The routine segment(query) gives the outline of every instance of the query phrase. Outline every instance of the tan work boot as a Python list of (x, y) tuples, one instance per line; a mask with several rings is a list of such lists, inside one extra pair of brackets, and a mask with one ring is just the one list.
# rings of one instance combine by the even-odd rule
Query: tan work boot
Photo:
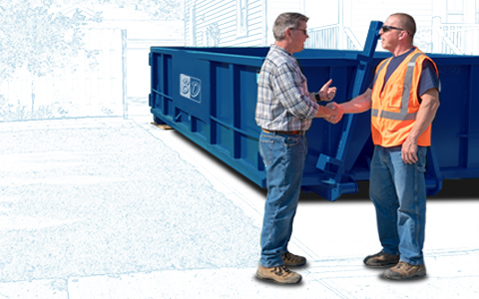
[(260, 266), (259, 265), (256, 274), (258, 278), (267, 280), (271, 280), (278, 283), (287, 284), (293, 284), (301, 282), (301, 275), (295, 272), (288, 269), (285, 265), (275, 267), (267, 268)]
[(385, 271), (383, 275), (386, 278), (396, 280), (401, 280), (410, 279), (416, 277), (421, 277), (426, 275), (426, 270), (424, 264), (420, 265), (412, 265), (404, 261), (400, 261), (397, 265)]
[(301, 256), (295, 255), (289, 252), (282, 254), (282, 258), (284, 263), (284, 265), (291, 267), (300, 266), (302, 266), (306, 264), (306, 258)]
[(363, 262), (368, 266), (373, 267), (382, 267), (390, 265), (396, 265), (399, 261), (400, 258), (399, 255), (391, 255), (382, 251), (378, 253), (373, 255), (371, 255), (366, 257)]

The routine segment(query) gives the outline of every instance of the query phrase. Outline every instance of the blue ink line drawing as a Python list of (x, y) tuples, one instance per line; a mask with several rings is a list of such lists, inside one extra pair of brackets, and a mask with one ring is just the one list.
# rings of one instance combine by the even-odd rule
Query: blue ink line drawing
[[(130, 108), (139, 102), (146, 103), (149, 87), (148, 51), (150, 46), (239, 47), (263, 47), (273, 43), (271, 25), (277, 15), (286, 10), (302, 12), (310, 16), (307, 47), (352, 50), (362, 50), (370, 20), (384, 20), (390, 13), (403, 10), (405, 3), (390, 3), (382, 0), (380, 7), (375, 0), (354, 1), (350, 0), (335, 0), (324, 2), (312, 0), (276, 1), (260, 0), (215, 1), (197, 0), (140, 1), (124, 0), (50, 0), (20, 1), (0, 4), (0, 15), (3, 24), (0, 28), (1, 55), (0, 70), (0, 121), (12, 121), (88, 117), (128, 117)], [(418, 0), (411, 2), (407, 11), (417, 19), (418, 31), (415, 38), (416, 45), (425, 52), (464, 55), (479, 55), (479, 4), (477, 0)]]
[[(253, 277), (256, 268), (263, 196), (220, 166), (188, 149), (191, 145), (170, 131), (165, 133), (142, 121), (152, 116), (147, 112), (150, 83), (148, 56), (151, 46), (231, 47), (266, 47), (272, 43), (271, 26), (276, 16), (285, 11), (297, 11), (308, 15), (309, 48), (362, 49), (370, 20), (384, 20), (389, 14), (406, 8), (418, 21), (417, 45), (426, 52), (479, 55), (479, 0), (406, 0), (397, 2), (382, 0), (276, 0), (17, 0), (0, 2), (0, 207), (0, 298), (96, 298), (200, 298), (231, 297), (270, 298), (275, 296), (341, 298), (384, 298), (384, 293), (398, 298), (416, 293), (424, 297), (475, 297), (479, 293), (477, 264), (479, 260), (477, 233), (477, 201), (467, 198), (448, 205), (444, 200), (431, 205), (428, 223), (435, 234), (429, 234), (428, 255), (431, 275), (426, 284), (410, 284), (406, 289), (386, 284), (361, 266), (361, 259), (377, 237), (368, 225), (371, 218), (369, 203), (305, 204), (299, 214), (293, 246), (308, 254), (312, 264), (305, 272), (307, 284), (291, 290), (258, 283)], [(334, 223), (343, 219), (356, 220), (358, 225), (347, 227)], [(444, 215), (470, 235), (457, 234)], [(350, 252), (350, 244), (355, 244), (355, 252)], [(337, 236), (350, 236), (342, 241)], [(346, 210), (355, 212), (345, 216)]]

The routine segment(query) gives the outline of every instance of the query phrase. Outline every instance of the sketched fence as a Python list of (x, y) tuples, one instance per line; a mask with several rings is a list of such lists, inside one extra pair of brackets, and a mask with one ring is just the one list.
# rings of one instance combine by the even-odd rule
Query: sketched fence
[[(422, 51), (446, 54), (469, 55), (479, 55), (479, 24), (463, 24), (441, 23), (440, 17), (434, 17), (432, 27), (422, 27), (417, 33), (415, 39), (415, 43)], [(309, 39), (306, 42), (306, 47), (311, 48), (335, 49), (350, 50), (362, 50), (363, 46), (356, 38), (350, 28), (337, 25), (331, 25), (308, 30)]]
[(339, 43), (339, 37), (338, 39), (339, 31), (339, 25), (333, 25), (331, 26), (327, 26), (310, 29), (308, 30), (308, 34), (309, 38), (306, 40), (305, 47), (312, 48), (334, 49), (338, 49)]
[(38, 77), (34, 76), (24, 68), (17, 70), (12, 78), (1, 81), (0, 86), (0, 121), (11, 121), (37, 119), (44, 119), (90, 117), (123, 116), (126, 104), (125, 62), (126, 40), (126, 31), (121, 29), (101, 28), (86, 28), (84, 38), (85, 50), (93, 51), (94, 57), (88, 57), (86, 51), (79, 50), (77, 59), (72, 62), (73, 68), (57, 69), (44, 76)]
[(432, 31), (433, 51), (437, 53), (464, 55), (479, 55), (479, 24), (453, 24), (441, 23), (440, 17), (435, 17), (433, 20)]
[(309, 48), (337, 49), (354, 50), (362, 50), (362, 46), (357, 40), (350, 28), (346, 27), (342, 27), (339, 25), (331, 25), (329, 26), (319, 27), (308, 30), (308, 35), (309, 37), (306, 41), (305, 46)]

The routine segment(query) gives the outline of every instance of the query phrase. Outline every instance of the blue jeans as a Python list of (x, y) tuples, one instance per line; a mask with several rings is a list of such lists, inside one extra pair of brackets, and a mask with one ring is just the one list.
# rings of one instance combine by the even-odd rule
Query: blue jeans
[(276, 267), (284, 264), (280, 254), (288, 252), (287, 246), (292, 233), (293, 219), (295, 215), (298, 203), (301, 187), (302, 176), (307, 152), (307, 141), (305, 135), (288, 135), (262, 132), (260, 136), (259, 151), (265, 164), (266, 172), (266, 182), (268, 193), (265, 206), (263, 225), (261, 236), (261, 252), (260, 265), (264, 267)]
[(371, 163), (370, 178), (370, 196), (376, 209), (377, 223), (379, 238), (384, 252), (394, 255), (400, 255), (400, 260), (413, 265), (424, 265), (423, 252), (422, 252), (425, 236), (426, 199), (425, 170), (427, 147), (418, 147), (418, 161), (414, 164), (405, 164), (401, 157), (401, 147), (386, 148), (376, 145)]

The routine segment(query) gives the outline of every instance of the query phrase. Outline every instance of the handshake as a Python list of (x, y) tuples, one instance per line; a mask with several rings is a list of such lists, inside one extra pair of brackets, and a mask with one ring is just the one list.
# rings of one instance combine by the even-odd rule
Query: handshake
[(326, 110), (329, 115), (325, 115), (324, 118), (327, 121), (333, 124), (335, 124), (339, 122), (341, 120), (344, 113), (344, 112), (340, 105), (335, 102), (331, 102), (326, 105), (326, 107), (329, 111)]
[[(340, 105), (334, 102), (331, 102), (326, 105), (324, 109), (322, 109), (322, 113), (321, 117), (331, 123), (335, 124), (339, 122), (342, 118), (344, 112)], [(337, 89), (336, 87), (329, 87), (332, 82), (332, 78), (329, 81), (325, 83), (319, 91), (318, 95), (321, 101), (331, 101), (335, 96)]]

